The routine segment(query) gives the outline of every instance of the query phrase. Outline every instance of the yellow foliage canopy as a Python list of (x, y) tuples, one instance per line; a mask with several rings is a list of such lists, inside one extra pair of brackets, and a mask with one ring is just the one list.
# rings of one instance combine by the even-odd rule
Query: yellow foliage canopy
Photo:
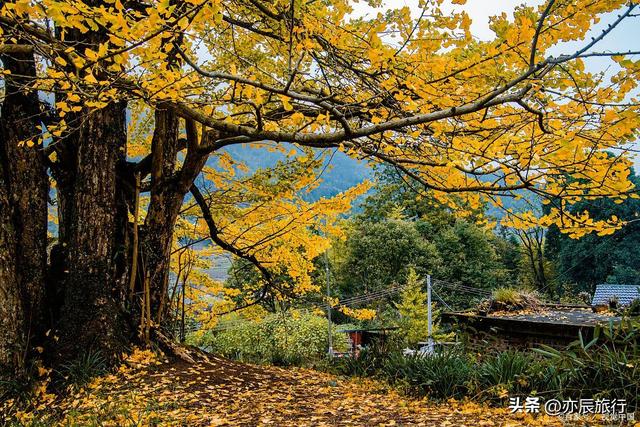
[[(181, 117), (220, 133), (220, 140), (199, 149), (209, 151), (212, 159), (202, 175), (212, 213), (223, 239), (253, 255), (276, 274), (285, 274), (294, 279), (293, 293), (302, 293), (317, 289), (310, 279), (311, 259), (327, 248), (327, 240), (316, 231), (322, 228), (329, 235), (339, 233), (333, 221), (367, 185), (330, 199), (308, 202), (302, 196), (317, 180), (318, 160), (311, 149), (337, 149), (357, 158), (392, 164), (432, 191), (441, 203), (473, 209), (486, 202), (502, 207), (501, 197), (518, 197), (525, 189), (547, 199), (550, 205), (543, 215), (511, 212), (507, 222), (517, 228), (555, 224), (575, 237), (592, 232), (608, 234), (624, 225), (621, 219), (593, 220), (588, 213), (570, 214), (568, 208), (579, 200), (606, 197), (618, 201), (637, 196), (629, 178), (631, 162), (628, 154), (640, 128), (636, 91), (639, 63), (631, 58), (639, 52), (600, 52), (598, 43), (635, 12), (638, 3), (619, 0), (564, 2), (549, 1), (539, 7), (523, 6), (516, 9), (513, 18), (503, 15), (492, 18), (493, 40), (477, 41), (470, 33), (471, 17), (465, 12), (445, 13), (440, 2), (421, 2), (422, 16), (414, 17), (407, 8), (393, 9), (372, 18), (352, 18), (353, 1), (312, 2), (300, 0), (249, 1), (209, 0), (125, 2), (114, 0), (89, 3), (77, 0), (15, 0), (3, 2), (0, 11), (0, 51), (27, 49), (38, 55), (38, 77), (31, 84), (40, 91), (55, 93), (55, 111), (60, 119), (30, 141), (61, 138), (75, 125), (64, 118), (84, 108), (99, 109), (115, 101), (128, 101), (131, 114), (127, 154), (136, 160), (149, 153), (150, 110), (161, 104), (176, 110)], [(276, 167), (250, 175), (221, 148), (232, 144), (265, 145), (282, 152), (286, 159)], [(217, 255), (211, 248), (196, 250), (192, 243), (208, 237), (207, 225), (187, 199), (177, 228), (175, 252), (201, 252), (191, 260)], [(204, 304), (229, 303), (219, 285), (209, 284), (190, 290)], [(584, 63), (592, 56), (608, 58), (615, 67), (615, 74), (588, 72)], [(100, 32), (100, 41), (86, 48), (66, 41), (69, 34), (84, 34)], [(550, 56), (550, 49), (566, 41), (579, 41), (580, 49)], [(615, 11), (620, 15), (607, 25), (600, 24), (602, 15)], [(204, 274), (208, 265), (193, 261), (192, 274)], [(182, 275), (179, 257), (174, 257), (174, 271)]]

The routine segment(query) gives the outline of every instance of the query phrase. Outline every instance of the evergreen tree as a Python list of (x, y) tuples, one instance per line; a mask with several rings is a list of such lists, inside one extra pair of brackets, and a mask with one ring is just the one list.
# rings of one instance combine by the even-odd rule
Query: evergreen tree
[(401, 335), (410, 346), (424, 340), (428, 337), (428, 314), (427, 295), (422, 289), (422, 281), (420, 277), (413, 268), (410, 268), (407, 277), (405, 287), (400, 296), (400, 302), (396, 304), (400, 317), (399, 323)]

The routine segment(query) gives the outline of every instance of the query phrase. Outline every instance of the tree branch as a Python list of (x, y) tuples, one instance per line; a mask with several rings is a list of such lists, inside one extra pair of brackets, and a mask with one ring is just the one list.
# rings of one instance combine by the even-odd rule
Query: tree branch
[(526, 111), (533, 114), (537, 116), (539, 126), (543, 133), (551, 133), (546, 127), (544, 123), (544, 115), (541, 111), (537, 110), (529, 105), (524, 101), (521, 99), (516, 101), (518, 105), (522, 106)]
[(589, 54), (585, 55), (588, 50), (599, 42), (603, 39), (625, 19), (633, 11), (637, 4), (631, 4), (623, 14), (619, 15), (617, 19), (603, 30), (601, 34), (593, 38), (587, 45), (570, 55), (562, 55), (557, 58), (550, 58), (547, 60), (549, 63), (556, 64), (564, 62), (581, 57), (589, 56)]
[(34, 52), (34, 46), (30, 45), (20, 44), (4, 44), (0, 46), (0, 54), (28, 54)]
[(268, 269), (262, 265), (258, 259), (254, 255), (243, 252), (220, 237), (220, 232), (213, 218), (210, 208), (202, 194), (196, 185), (192, 185), (190, 191), (201, 210), (204, 219), (208, 227), (211, 240), (221, 248), (237, 256), (250, 262), (260, 271), (266, 282), (264, 287), (265, 289), (272, 286), (273, 282), (272, 276)]
[(543, 25), (546, 18), (549, 14), (556, 0), (549, 0), (545, 9), (541, 15), (538, 21), (536, 30), (535, 34), (533, 38), (530, 57), (529, 62), (529, 67), (532, 68), (535, 66), (535, 59), (537, 47), (539, 36), (542, 30)]
[(456, 107), (436, 111), (431, 113), (414, 115), (405, 118), (395, 119), (372, 125), (364, 126), (358, 129), (353, 129), (349, 135), (345, 130), (325, 133), (307, 133), (258, 130), (248, 126), (234, 124), (213, 118), (182, 103), (172, 103), (181, 116), (188, 117), (209, 127), (231, 135), (241, 135), (257, 140), (269, 140), (277, 142), (289, 142), (314, 147), (332, 147), (347, 140), (379, 134), (385, 131), (396, 130), (406, 127), (464, 115), (476, 112), (492, 106), (516, 101), (524, 96), (532, 88), (528, 86), (517, 92), (503, 96), (499, 96), (513, 86), (529, 77), (533, 71), (524, 74), (510, 83), (492, 92), (479, 100)]

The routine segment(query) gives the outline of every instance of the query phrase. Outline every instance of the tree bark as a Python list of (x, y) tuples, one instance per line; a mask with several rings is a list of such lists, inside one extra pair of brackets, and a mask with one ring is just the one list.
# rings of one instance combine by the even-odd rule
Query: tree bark
[(67, 357), (73, 357), (90, 350), (100, 351), (106, 356), (117, 355), (130, 340), (123, 307), (125, 291), (122, 281), (118, 279), (116, 262), (119, 252), (126, 250), (119, 245), (117, 237), (119, 233), (117, 229), (122, 223), (119, 217), (116, 171), (125, 160), (126, 132), (125, 103), (114, 103), (91, 114), (81, 125), (77, 135), (76, 166), (73, 192), (67, 205), (68, 247), (68, 274), (65, 286), (65, 297), (61, 323), (61, 351)]
[[(45, 330), (52, 326), (59, 339), (52, 356), (54, 363), (74, 358), (85, 352), (96, 350), (108, 357), (117, 355), (133, 340), (132, 326), (136, 321), (136, 305), (126, 305), (131, 254), (128, 214), (132, 203), (131, 172), (126, 163), (126, 104), (115, 102), (99, 110), (69, 113), (64, 117), (71, 126), (53, 148), (58, 159), (48, 163), (41, 146), (21, 145), (21, 141), (39, 134), (36, 125), (41, 123), (37, 92), (30, 92), (28, 83), (36, 74), (33, 53), (8, 49), (2, 58), (4, 67), (12, 71), (6, 82), (1, 118), (0, 187), (0, 367), (19, 368), (30, 345), (31, 330)], [(166, 309), (167, 288), (173, 232), (184, 198), (207, 158), (206, 154), (198, 152), (195, 124), (187, 127), (191, 148), (185, 157), (182, 169), (176, 172), (177, 154), (185, 145), (179, 138), (179, 118), (173, 108), (158, 106), (151, 156), (151, 199), (140, 242), (140, 268), (150, 279), (153, 320), (160, 322)], [(56, 182), (59, 221), (58, 241), (52, 249), (47, 272), (48, 166)], [(85, 34), (72, 30), (66, 32), (65, 39), (91, 47), (105, 41), (105, 32), (99, 29)], [(100, 5), (103, 0), (90, 0), (91, 5)], [(42, 304), (46, 281), (47, 300)], [(49, 311), (48, 320), (41, 314)]]
[(145, 230), (142, 243), (143, 267), (150, 278), (151, 309), (154, 314), (154, 321), (158, 321), (161, 310), (166, 304), (170, 256), (173, 231), (184, 195), (180, 198), (175, 190), (174, 173), (178, 149), (179, 119), (174, 110), (159, 106), (155, 112), (155, 127), (152, 142), (152, 156), (150, 201), (145, 223)]
[[(2, 322), (8, 322), (6, 332), (19, 341), (12, 344), (3, 337), (0, 347), (6, 345), (23, 354), (11, 357), (23, 360), (25, 353), (41, 339), (37, 334), (42, 332), (44, 282), (46, 273), (47, 245), (48, 176), (42, 147), (38, 140), (40, 132), (36, 125), (41, 119), (40, 105), (37, 93), (29, 88), (36, 74), (35, 61), (32, 53), (13, 53), (1, 57), (4, 67), (11, 72), (5, 79), (5, 91), (0, 120), (0, 160), (2, 164), (0, 204), (2, 208), (2, 235), (0, 239), (1, 274), (0, 280), (4, 296), (1, 311)], [(0, 356), (5, 362), (6, 357)]]
[(18, 284), (18, 277), (16, 273), (16, 239), (15, 230), (12, 223), (13, 211), (6, 189), (6, 173), (5, 162), (1, 160), (0, 165), (0, 380), (4, 377), (14, 377), (22, 368), (22, 354), (25, 346), (24, 319), (20, 298)]
[[(151, 178), (151, 198), (145, 222), (145, 233), (142, 245), (144, 266), (151, 279), (151, 306), (155, 323), (162, 323), (168, 304), (168, 281), (170, 269), (170, 261), (173, 233), (183, 200), (203, 167), (208, 156), (198, 151), (199, 142), (195, 125), (192, 121), (187, 121), (186, 129), (188, 149), (182, 167), (179, 171), (175, 171), (177, 154), (181, 147), (178, 139), (179, 129), (179, 120), (174, 110), (159, 108), (156, 112), (155, 130), (152, 145), (153, 154)], [(204, 138), (215, 138), (218, 133), (204, 133)]]

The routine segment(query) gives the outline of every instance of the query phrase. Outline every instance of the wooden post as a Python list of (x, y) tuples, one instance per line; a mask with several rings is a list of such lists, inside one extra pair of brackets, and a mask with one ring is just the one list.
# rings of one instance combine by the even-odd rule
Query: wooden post
[(147, 273), (144, 283), (145, 299), (146, 320), (145, 325), (145, 341), (148, 345), (150, 341), (151, 312), (150, 286), (150, 278)]
[(129, 299), (132, 300), (135, 287), (135, 282), (137, 273), (138, 251), (139, 240), (138, 227), (139, 204), (140, 194), (140, 173), (135, 173), (135, 191), (134, 214), (133, 228), (132, 257), (132, 261), (129, 286)]
[(180, 340), (183, 344), (186, 338), (185, 333), (185, 304), (186, 284), (186, 280), (187, 279), (183, 280), (182, 289), (182, 312), (181, 317), (180, 336)]
[(150, 289), (150, 278), (148, 273), (146, 273), (143, 282), (142, 302), (141, 307), (141, 312), (140, 333), (142, 337), (144, 342), (148, 345), (150, 341), (150, 334), (151, 312)]
[(427, 275), (427, 289), (428, 321), (428, 340), (427, 338), (428, 346), (428, 353), (433, 355), (434, 349), (434, 342), (432, 336), (433, 329), (432, 322), (432, 297), (431, 280), (431, 276)]

